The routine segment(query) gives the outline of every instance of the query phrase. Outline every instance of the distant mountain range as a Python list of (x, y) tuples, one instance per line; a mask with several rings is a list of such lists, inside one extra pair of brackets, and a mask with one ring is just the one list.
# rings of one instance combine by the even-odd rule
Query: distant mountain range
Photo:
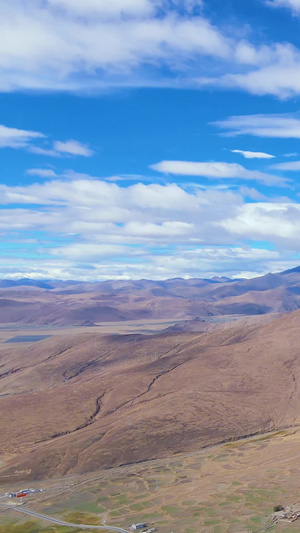
[(275, 274), (270, 273), (261, 277), (233, 280), (223, 277), (215, 277), (211, 279), (184, 279), (178, 278), (162, 281), (143, 280), (133, 281), (110, 281), (91, 283), (74, 281), (21, 279), (0, 281), (0, 324), (67, 325), (91, 325), (105, 322), (146, 319), (168, 319), (181, 320), (229, 315), (258, 315), (270, 313), (286, 313), (300, 308), (300, 266), (296, 268)]

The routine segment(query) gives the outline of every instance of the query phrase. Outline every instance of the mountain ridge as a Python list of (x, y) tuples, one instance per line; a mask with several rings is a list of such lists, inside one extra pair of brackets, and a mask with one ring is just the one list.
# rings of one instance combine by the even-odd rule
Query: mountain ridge
[(228, 314), (237, 316), (287, 312), (298, 309), (300, 305), (300, 266), (280, 273), (271, 273), (251, 279), (229, 280), (223, 277), (215, 277), (211, 279), (192, 278), (188, 279), (175, 278), (167, 280), (146, 280), (108, 281), (91, 283), (70, 281), (50, 280), (44, 283), (25, 280), (18, 280), (7, 284), (7, 280), (0, 282), (0, 323), (10, 325), (80, 326), (122, 321), (162, 319), (179, 320), (188, 320), (197, 317), (223, 316)]

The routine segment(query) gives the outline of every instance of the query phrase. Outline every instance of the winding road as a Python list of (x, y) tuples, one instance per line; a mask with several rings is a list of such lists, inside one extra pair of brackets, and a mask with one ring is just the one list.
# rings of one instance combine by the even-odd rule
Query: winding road
[(1, 507), (5, 507), (7, 509), (25, 514), (33, 517), (51, 522), (58, 525), (63, 526), (73, 527), (79, 529), (98, 530), (111, 531), (121, 533), (128, 533), (128, 531), (124, 529), (116, 527), (110, 526), (97, 526), (93, 525), (77, 524), (65, 522), (61, 520), (28, 510), (29, 509), (20, 508), (6, 504), (0, 503)]

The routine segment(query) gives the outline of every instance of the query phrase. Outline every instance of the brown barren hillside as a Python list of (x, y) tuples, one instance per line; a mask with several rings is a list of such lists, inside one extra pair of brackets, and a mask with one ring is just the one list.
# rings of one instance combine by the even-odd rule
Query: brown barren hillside
[(298, 424), (300, 409), (299, 379), (300, 363), (299, 339), (300, 333), (300, 310), (265, 325), (258, 321), (227, 324), (211, 328), (208, 332), (165, 333), (157, 335), (102, 336), (98, 334), (69, 335), (51, 338), (25, 348), (13, 346), (0, 352), (0, 425), (1, 463), (0, 477), (3, 481), (13, 478), (36, 479), (73, 473), (84, 473), (95, 469), (172, 455), (180, 452), (197, 450), (206, 445), (247, 435)]

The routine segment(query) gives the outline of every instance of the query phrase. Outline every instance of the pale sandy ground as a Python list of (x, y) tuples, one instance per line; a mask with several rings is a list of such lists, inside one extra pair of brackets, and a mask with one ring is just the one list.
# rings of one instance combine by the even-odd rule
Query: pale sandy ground
[(15, 337), (20, 336), (42, 335), (43, 336), (62, 336), (70, 334), (90, 333), (91, 334), (101, 334), (105, 335), (110, 334), (149, 334), (158, 332), (180, 321), (177, 321), (166, 319), (160, 320), (142, 320), (118, 322), (109, 322), (91, 327), (77, 327), (73, 326), (67, 327), (9, 327), (0, 327), (0, 350), (9, 348), (13, 346), (21, 347), (25, 348), (34, 343), (28, 342), (7, 343), (7, 341)]
[[(0, 326), (0, 350), (13, 346), (27, 347), (31, 342), (7, 344), (7, 341), (15, 337), (28, 335), (63, 336), (63, 335), (84, 333), (109, 335), (110, 334), (149, 334), (159, 332), (173, 325), (186, 322), (182, 320), (157, 319), (144, 320), (119, 321), (115, 322), (107, 322), (93, 326), (80, 327), (74, 326), (47, 327), (35, 326)], [(233, 322), (244, 324), (249, 322), (253, 323), (257, 322), (262, 323), (270, 322), (281, 316), (280, 314), (271, 314), (260, 316), (235, 316), (213, 317), (207, 321), (209, 327), (215, 327), (230, 327)]]

